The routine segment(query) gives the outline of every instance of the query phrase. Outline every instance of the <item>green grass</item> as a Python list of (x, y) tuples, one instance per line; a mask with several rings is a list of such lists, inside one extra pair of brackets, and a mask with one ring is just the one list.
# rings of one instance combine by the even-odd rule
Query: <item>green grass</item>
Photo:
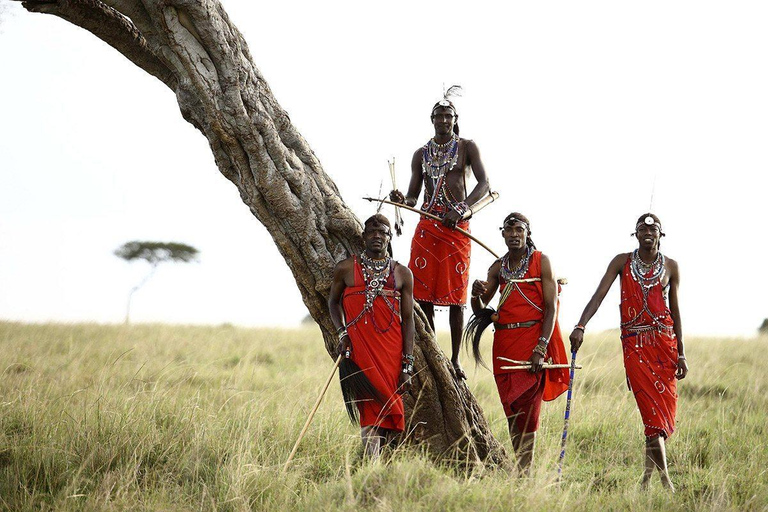
[[(639, 491), (644, 443), (639, 415), (626, 387), (616, 333), (589, 336), (578, 359), (586, 366), (577, 377), (563, 484), (555, 484), (565, 398), (545, 404), (533, 478), (517, 479), (503, 469), (467, 472), (434, 463), (416, 448), (398, 449), (383, 462), (361, 461), (359, 431), (346, 418), (338, 386), (334, 381), (287, 475), (280, 474), (283, 464), (332, 365), (317, 330), (259, 330), (230, 327), (58, 325), (0, 324), (0, 509), (11, 510), (401, 510), (768, 510), (768, 445), (765, 441), (768, 381), (759, 357), (768, 350), (768, 339), (689, 339), (686, 346), (692, 373), (679, 387), (678, 431), (667, 443), (675, 496), (663, 492), (656, 477), (649, 493)], [(490, 372), (475, 368), (464, 357), (470, 383), (496, 435), (510, 448), (505, 421)]]

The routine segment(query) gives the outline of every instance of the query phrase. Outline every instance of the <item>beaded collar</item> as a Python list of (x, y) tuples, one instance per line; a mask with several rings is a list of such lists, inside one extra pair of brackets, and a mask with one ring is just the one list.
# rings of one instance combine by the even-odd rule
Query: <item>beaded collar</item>
[(522, 258), (517, 267), (513, 269), (509, 267), (509, 253), (505, 254), (501, 259), (501, 263), (500, 276), (506, 283), (514, 280), (521, 279), (525, 276), (528, 271), (531, 257), (533, 253), (533, 248), (530, 246), (526, 246), (526, 255)]
[(630, 259), (630, 267), (632, 278), (646, 290), (658, 284), (663, 280), (665, 273), (665, 258), (661, 252), (658, 252), (655, 260), (650, 263), (646, 263), (640, 258), (638, 249), (634, 249)]
[(361, 267), (364, 279), (366, 284), (365, 293), (366, 300), (365, 305), (365, 309), (372, 309), (374, 300), (377, 296), (381, 294), (383, 288), (389, 277), (391, 269), (391, 258), (375, 259), (368, 257), (364, 251), (360, 256)]

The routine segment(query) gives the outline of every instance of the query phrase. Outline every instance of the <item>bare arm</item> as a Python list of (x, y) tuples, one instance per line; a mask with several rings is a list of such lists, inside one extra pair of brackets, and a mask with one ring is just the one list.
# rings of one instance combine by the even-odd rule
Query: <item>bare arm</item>
[[(594, 316), (611, 287), (617, 276), (620, 274), (628, 256), (625, 252), (618, 255), (612, 260), (599, 284), (597, 289), (586, 306), (579, 321), (579, 325), (585, 327), (589, 320)], [(582, 329), (574, 329), (570, 335), (571, 347), (571, 352), (577, 352), (582, 344), (584, 332)]]
[(470, 304), (474, 314), (480, 311), (483, 307), (487, 307), (495, 294), (499, 286), (499, 279), (498, 279), (501, 263), (498, 259), (491, 266), (488, 271), (487, 281), (476, 280), (473, 284), (472, 291), (472, 295)]
[[(396, 268), (396, 274), (397, 282), (401, 284), (400, 292), (401, 294), (401, 317), (402, 323), (403, 355), (413, 355), (415, 330), (413, 315), (414, 302), (413, 297), (413, 277), (410, 270), (402, 265), (398, 264)], [(402, 393), (409, 390), (411, 386), (411, 376), (401, 371), (399, 382), (399, 392)]]
[[(347, 277), (351, 271), (351, 257), (338, 263), (334, 268), (333, 279), (329, 295), (328, 304), (329, 313), (334, 326), (339, 331), (345, 327), (345, 322), (341, 305), (341, 300), (344, 291), (347, 285)], [(344, 341), (340, 339), (339, 352), (343, 352), (349, 347), (349, 338), (345, 336)]]
[(466, 145), (466, 153), (468, 162), (471, 166), (475, 178), (477, 183), (473, 190), (467, 197), (465, 201), (470, 207), (488, 194), (490, 190), (489, 183), (483, 163), (481, 159), (479, 150), (476, 144), (472, 140), (467, 140)]
[(683, 334), (679, 304), (679, 287), (680, 277), (679, 268), (677, 262), (667, 258), (670, 272), (669, 291), (669, 303), (670, 311), (674, 324), (673, 328), (678, 344), (678, 357), (676, 377), (680, 380), (684, 378), (688, 372), (688, 368), (687, 361), (685, 357)]
[[(539, 343), (542, 343), (541, 338), (545, 338), (548, 344), (554, 330), (555, 321), (557, 310), (557, 285), (550, 261), (546, 255), (541, 254), (541, 275), (544, 315), (542, 322), (542, 326)], [(544, 362), (544, 355), (534, 350), (529, 358), (531, 365), (529, 371), (534, 372), (540, 371)]]
[(422, 149), (420, 148), (413, 154), (411, 165), (411, 178), (409, 184), (407, 195), (405, 196), (398, 190), (394, 190), (390, 192), (390, 199), (391, 201), (407, 205), (412, 207), (416, 205), (421, 191), (423, 181), (421, 165), (422, 161)]

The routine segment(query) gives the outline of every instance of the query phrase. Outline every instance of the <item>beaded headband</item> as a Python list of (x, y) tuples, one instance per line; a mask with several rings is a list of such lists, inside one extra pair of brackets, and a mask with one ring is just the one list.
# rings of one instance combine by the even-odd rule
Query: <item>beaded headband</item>
[(506, 219), (505, 218), (504, 224), (500, 229), (499, 227), (500, 231), (504, 229), (504, 227), (513, 225), (515, 222), (519, 222), (525, 225), (526, 229), (530, 232), (530, 228), (529, 224), (525, 220), (516, 218), (517, 217), (511, 217)]
[[(661, 236), (666, 236), (662, 229), (661, 223), (655, 219), (650, 215), (646, 216), (639, 222), (636, 225), (635, 231), (637, 231), (640, 227), (644, 225), (649, 226), (654, 226), (658, 227)], [(635, 233), (632, 233), (631, 236), (635, 236)]]

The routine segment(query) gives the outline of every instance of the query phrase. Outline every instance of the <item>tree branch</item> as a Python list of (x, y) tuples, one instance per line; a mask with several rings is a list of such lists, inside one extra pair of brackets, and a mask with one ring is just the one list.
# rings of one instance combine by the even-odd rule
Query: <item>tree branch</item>
[(52, 14), (87, 30), (117, 50), (135, 64), (160, 80), (174, 91), (178, 82), (170, 69), (148, 48), (147, 41), (131, 19), (113, 8), (98, 0), (24, 0), (21, 5), (30, 12)]

